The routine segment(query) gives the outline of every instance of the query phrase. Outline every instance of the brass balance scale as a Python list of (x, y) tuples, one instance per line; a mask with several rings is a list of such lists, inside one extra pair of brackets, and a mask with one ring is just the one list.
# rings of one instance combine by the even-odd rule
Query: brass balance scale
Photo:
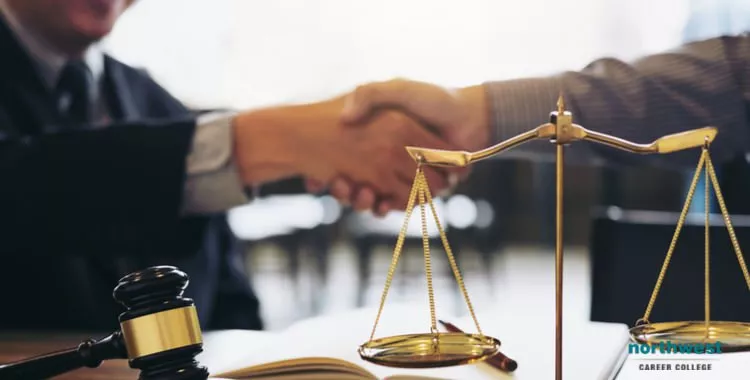
[[(709, 153), (709, 148), (718, 131), (713, 127), (701, 128), (664, 136), (648, 144), (639, 144), (586, 129), (573, 123), (572, 113), (566, 110), (561, 95), (557, 103), (557, 111), (550, 114), (550, 122), (490, 147), (476, 152), (438, 150), (407, 146), (407, 151), (417, 164), (416, 173), (406, 209), (405, 219), (395, 246), (375, 322), (368, 341), (359, 347), (359, 356), (365, 360), (384, 366), (407, 368), (432, 368), (467, 364), (482, 361), (499, 352), (500, 340), (482, 333), (481, 329), (444, 230), (440, 223), (423, 169), (424, 165), (451, 167), (462, 167), (490, 157), (534, 139), (548, 139), (556, 145), (556, 225), (555, 284), (556, 300), (555, 379), (562, 380), (563, 272), (563, 181), (564, 147), (577, 140), (587, 140), (633, 153), (644, 154), (666, 154), (693, 148), (702, 148), (698, 164), (664, 262), (645, 313), (630, 330), (631, 340), (641, 343), (657, 343), (664, 340), (683, 343), (722, 343), (722, 352), (750, 350), (750, 323), (730, 321), (711, 321), (710, 316), (710, 301), (709, 280), (710, 270), (709, 239), (709, 207), (706, 207), (705, 238), (705, 321), (650, 322), (649, 318), (672, 256), (702, 169), (713, 185), (732, 244), (749, 290), (750, 277), (730, 220)], [(430, 309), (431, 325), (428, 332), (376, 338), (375, 333), (401, 252), (409, 221), (418, 199), (421, 214), (423, 249)], [(452, 270), (476, 327), (477, 333), (446, 333), (437, 331), (429, 241), (427, 226), (426, 207), (430, 207)], [(709, 200), (709, 180), (706, 180), (706, 204)]]

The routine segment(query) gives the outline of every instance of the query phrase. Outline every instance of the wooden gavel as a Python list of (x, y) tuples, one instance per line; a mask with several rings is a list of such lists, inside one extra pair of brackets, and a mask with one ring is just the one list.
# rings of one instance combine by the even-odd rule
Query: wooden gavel
[(45, 379), (83, 367), (96, 368), (106, 359), (128, 359), (130, 367), (140, 370), (139, 380), (206, 380), (210, 373), (196, 361), (195, 357), (202, 352), (202, 336), (195, 306), (193, 300), (182, 296), (189, 282), (188, 275), (172, 266), (157, 266), (129, 274), (120, 280), (113, 293), (114, 298), (128, 309), (119, 316), (120, 329), (100, 340), (88, 339), (76, 347), (51, 353), (0, 366), (0, 379)]

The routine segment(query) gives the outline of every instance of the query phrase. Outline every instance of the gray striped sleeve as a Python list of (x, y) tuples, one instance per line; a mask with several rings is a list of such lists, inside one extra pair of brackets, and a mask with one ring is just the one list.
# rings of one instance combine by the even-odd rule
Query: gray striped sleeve
[[(568, 109), (574, 113), (574, 122), (586, 128), (641, 143), (648, 143), (661, 136), (710, 125), (719, 128), (719, 133), (710, 151), (715, 162), (729, 159), (750, 150), (750, 35), (718, 38), (689, 44), (674, 50), (645, 57), (631, 63), (609, 58), (597, 60), (580, 71), (562, 73), (550, 77), (491, 82), (485, 84), (491, 109), (494, 144), (548, 121), (548, 114), (554, 110), (558, 94), (562, 91)], [(697, 150), (650, 157), (635, 155), (587, 142), (579, 142), (570, 148), (575, 158), (590, 162), (599, 158), (610, 163), (660, 163), (690, 167), (695, 165), (699, 154)], [(554, 150), (548, 142), (536, 142), (515, 148), (514, 155), (530, 154), (534, 157), (544, 157), (543, 152), (553, 154)]]

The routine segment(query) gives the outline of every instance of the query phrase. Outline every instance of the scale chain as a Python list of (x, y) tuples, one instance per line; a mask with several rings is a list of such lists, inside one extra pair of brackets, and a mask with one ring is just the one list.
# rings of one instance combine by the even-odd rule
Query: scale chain
[(450, 265), (457, 282), (462, 293), (479, 335), (483, 337), (483, 334), (475, 314), (474, 310), (464, 283), (451, 248), (444, 230), (437, 215), (427, 181), (423, 173), (422, 175), (425, 185), (425, 195), (434, 217), (436, 225), (438, 229), (441, 240), (449, 260)]
[(719, 184), (712, 162), (709, 157), (707, 163), (712, 183), (714, 187), (717, 198), (722, 214), (726, 226), (735, 252), (749, 290), (750, 290), (750, 274), (746, 266), (741, 249), (736, 237), (723, 197), (720, 190)]
[[(709, 338), (710, 326), (710, 258), (709, 237), (710, 227), (709, 223), (710, 209), (709, 199), (710, 201), (709, 172), (709, 165), (705, 165), (704, 176), (705, 220), (705, 235), (704, 239), (705, 255), (704, 259), (705, 263), (704, 268), (705, 273), (704, 274), (705, 283), (704, 288), (704, 313), (706, 333), (706, 338)], [(710, 162), (710, 157), (706, 152), (707, 162)]]
[(419, 191), (418, 192), (421, 221), (422, 237), (424, 260), (428, 292), (431, 323), (431, 333), (436, 334), (437, 332), (437, 326), (435, 308), (434, 291), (432, 278), (431, 259), (430, 244), (428, 231), (425, 204), (425, 194), (428, 188), (427, 182), (423, 172), (421, 170), (418, 174)]
[(687, 199), (680, 214), (677, 225), (664, 262), (660, 272), (654, 289), (643, 317), (636, 322), (636, 324), (643, 323), (649, 324), (649, 317), (652, 311), (654, 304), (659, 292), (668, 267), (675, 249), (678, 238), (687, 215), (688, 210), (693, 198), (701, 170), (706, 161), (707, 154), (707, 150), (704, 149), (701, 155), (689, 189)]
[(374, 339), (375, 332), (380, 319), (387, 296), (403, 246), (408, 226), (414, 207), (415, 200), (417, 197), (417, 193), (420, 187), (420, 183), (419, 178), (422, 171), (421, 164), (418, 164), (415, 176), (405, 210), (405, 218), (401, 228), (393, 254), (392, 259), (387, 276), (386, 283), (382, 294), (378, 311), (370, 336), (370, 342)]

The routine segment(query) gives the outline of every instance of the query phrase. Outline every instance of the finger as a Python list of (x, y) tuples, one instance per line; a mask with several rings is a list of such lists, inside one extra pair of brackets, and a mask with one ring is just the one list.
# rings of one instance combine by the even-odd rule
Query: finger
[(398, 102), (400, 94), (392, 89), (392, 84), (388, 82), (375, 82), (359, 86), (346, 97), (344, 106), (341, 117), (343, 122), (350, 123), (360, 121), (368, 115), (376, 107)]
[(392, 209), (405, 210), (408, 203), (408, 198), (410, 194), (410, 186), (408, 186), (402, 181), (399, 186), (395, 187), (391, 197), (388, 198), (389, 205), (392, 205)]
[(459, 176), (454, 173), (449, 173), (447, 177), (448, 183), (447, 187), (439, 191), (436, 195), (437, 197), (441, 197), (443, 198), (451, 196), (455, 191), (460, 181)]
[(458, 174), (458, 182), (462, 182), (466, 180), (470, 177), (471, 173), (471, 168), (467, 166), (468, 167), (461, 168), (456, 172), (454, 172), (454, 174)]
[(444, 168), (447, 173), (446, 177), (447, 181), (447, 186), (445, 190), (449, 192), (453, 192), (458, 185), (468, 179), (470, 175), (471, 171), (471, 167), (465, 166), (467, 167)]
[(460, 182), (461, 178), (458, 174), (454, 173), (449, 173), (448, 178), (448, 189), (452, 190), (456, 188)]
[(321, 182), (317, 180), (313, 179), (305, 179), (305, 187), (307, 192), (310, 193), (315, 194), (324, 191), (325, 187), (325, 185)]
[(371, 83), (359, 86), (350, 94), (346, 97), (344, 109), (341, 116), (342, 123), (354, 123), (360, 121), (372, 112), (375, 108), (384, 107), (398, 108), (434, 126), (439, 130), (455, 124), (463, 115), (458, 99), (454, 93), (442, 87), (423, 82), (398, 79)]
[(352, 204), (354, 209), (358, 211), (364, 211), (373, 209), (376, 205), (376, 198), (375, 193), (372, 188), (364, 187), (360, 187), (356, 192), (353, 198)]
[(352, 185), (346, 180), (341, 178), (337, 178), (332, 181), (329, 191), (333, 197), (337, 199), (341, 204), (346, 205), (351, 204), (352, 190)]
[(351, 93), (346, 96), (344, 106), (341, 113), (341, 121), (344, 123), (354, 123), (362, 121), (372, 110), (372, 106), (368, 101), (366, 95), (362, 94), (363, 90), (364, 92), (371, 91), (368, 89), (363, 89), (364, 87), (360, 86)]
[(379, 217), (383, 217), (387, 215), (393, 209), (389, 200), (383, 200), (378, 203), (374, 210), (374, 214)]
[(410, 193), (412, 184), (414, 179), (413, 172), (410, 178), (402, 175), (396, 170), (392, 168), (401, 162), (392, 159), (390, 162), (392, 164), (380, 168), (376, 181), (369, 184), (368, 187), (374, 190), (379, 200), (387, 200), (395, 207), (405, 207), (407, 199)]

